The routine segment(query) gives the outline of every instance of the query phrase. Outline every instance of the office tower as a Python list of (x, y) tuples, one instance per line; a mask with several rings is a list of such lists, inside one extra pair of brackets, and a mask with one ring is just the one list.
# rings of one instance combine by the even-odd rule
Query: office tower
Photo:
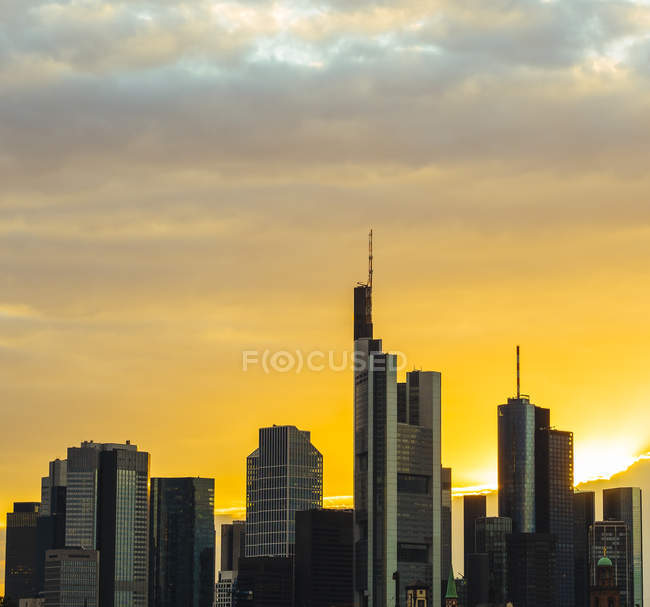
[(293, 607), (294, 602), (293, 591), (293, 572), (294, 558), (287, 556), (276, 556), (272, 557), (262, 557), (240, 558), (237, 579), (233, 592), (233, 607)]
[(179, 604), (185, 607), (213, 607), (215, 584), (214, 578), (215, 560), (214, 479), (202, 478), (151, 478), (150, 518), (149, 607), (174, 607)]
[(218, 575), (218, 579), (215, 590), (216, 592), (216, 596), (215, 607), (232, 607), (232, 599), (234, 579), (234, 570), (221, 570)]
[[(488, 558), (489, 586), (489, 602), (495, 605), (505, 605), (509, 597), (508, 574), (509, 567), (507, 537), (512, 533), (512, 520), (506, 517), (480, 517), (475, 520), (475, 552), (481, 554), (486, 554)], [(465, 576), (469, 578), (469, 573)]]
[(48, 476), (42, 478), (41, 485), (41, 505), (37, 522), (38, 532), (38, 559), (37, 576), (39, 592), (44, 589), (44, 571), (45, 555), (48, 550), (65, 548), (66, 493), (67, 489), (67, 461), (57, 459), (49, 463), (49, 471)]
[(588, 607), (589, 603), (590, 582), (589, 575), (589, 529), (595, 520), (595, 492), (576, 492), (573, 496), (574, 528), (574, 541), (575, 603), (576, 607)]
[(353, 511), (326, 509), (296, 512), (295, 590), (295, 607), (352, 607), (354, 598), (353, 593), (352, 567), (353, 559)]
[(45, 584), (44, 589), (45, 607), (99, 607), (99, 552), (94, 550), (70, 549), (48, 550), (45, 556)]
[[(442, 496), (441, 508), (441, 581), (445, 581), (449, 579), (452, 562), (452, 472), (451, 468), (441, 468), (441, 498)], [(446, 589), (446, 584), (441, 584), (443, 591)]]
[(633, 591), (632, 580), (629, 574), (630, 566), (629, 530), (627, 524), (622, 521), (596, 521), (591, 527), (589, 532), (590, 572), (590, 587), (598, 586), (598, 564), (604, 555), (612, 562), (614, 582), (615, 587), (620, 591), (620, 607), (635, 607), (633, 600)]
[(535, 529), (535, 446), (536, 408), (530, 401), (528, 396), (521, 394), (519, 368), (519, 347), (517, 347), (517, 397), (508, 399), (507, 404), (498, 407), (498, 488), (499, 516), (512, 518), (513, 533), (533, 533)]
[(550, 534), (532, 533), (528, 534), (514, 533), (507, 537), (509, 565), (508, 583), (511, 601), (515, 605), (523, 607), (555, 607), (552, 577), (555, 571), (555, 540)]
[(102, 607), (116, 607), (127, 604), (131, 607), (143, 607), (147, 606), (148, 586), (148, 499), (149, 453), (137, 451), (137, 446), (132, 444), (100, 443), (89, 441), (68, 449), (65, 537), (67, 547), (76, 547), (99, 550), (101, 554), (99, 581)]
[(621, 599), (620, 592), (616, 585), (614, 568), (612, 562), (605, 554), (598, 562), (596, 568), (596, 584), (591, 588), (589, 605), (596, 607), (620, 607), (621, 603)]
[(13, 512), (7, 514), (6, 542), (5, 573), (5, 596), (16, 601), (22, 598), (36, 597), (38, 593), (37, 573), (38, 561), (37, 521), (40, 503), (36, 502), (15, 502), (13, 506)]
[(535, 466), (536, 532), (551, 534), (555, 539), (555, 570), (552, 575), (554, 587), (555, 607), (575, 607), (573, 504), (574, 487), (573, 466), (573, 433), (550, 429), (550, 412), (546, 409), (536, 408), (537, 418), (535, 438)]
[(245, 521), (233, 521), (231, 524), (221, 524), (221, 552), (220, 569), (223, 571), (236, 571), (240, 557), (244, 556), (245, 552)]
[(464, 540), (464, 551), (465, 573), (467, 570), (467, 557), (471, 554), (477, 552), (475, 541), (475, 521), (480, 518), (485, 518), (487, 512), (486, 499), (486, 495), (465, 495), (463, 498), (463, 518)]
[(622, 488), (605, 489), (603, 493), (603, 519), (608, 520), (619, 520), (628, 524), (629, 536), (630, 585), (632, 595), (631, 605), (643, 607), (643, 561), (642, 542), (643, 538), (642, 529), (642, 496), (641, 489), (637, 487), (626, 487)]
[(432, 600), (438, 601), (442, 595), (440, 573), (442, 569), (441, 549), (442, 537), (441, 509), (440, 398), (441, 375), (435, 372), (414, 371), (407, 374), (406, 384), (397, 383), (397, 356), (382, 352), (381, 340), (374, 339), (371, 310), (372, 290), (372, 246), (368, 284), (358, 285), (354, 291), (354, 346), (355, 350), (354, 395), (354, 554), (355, 607), (393, 607), (396, 602), (396, 587), (400, 589), (399, 603), (406, 604), (406, 588), (424, 583), (430, 590)]
[(488, 554), (482, 553), (473, 553), (468, 555), (466, 576), (467, 582), (467, 597), (468, 605), (465, 607), (475, 607), (488, 604), (490, 591), (490, 583), (489, 576), (490, 572), (489, 565), (489, 558)]
[(294, 555), (295, 535), (295, 511), (322, 508), (323, 458), (319, 451), (310, 443), (310, 432), (300, 430), (293, 426), (275, 426), (259, 429), (259, 447), (247, 457), (246, 557), (275, 556), (290, 556)]

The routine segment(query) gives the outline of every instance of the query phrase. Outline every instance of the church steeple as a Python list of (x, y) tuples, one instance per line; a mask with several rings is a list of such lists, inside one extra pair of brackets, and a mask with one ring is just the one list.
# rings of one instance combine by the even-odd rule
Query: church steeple
[(450, 571), (447, 585), (447, 589), (445, 597), (445, 607), (458, 607), (458, 598), (456, 585), (453, 572), (453, 569), (450, 568)]

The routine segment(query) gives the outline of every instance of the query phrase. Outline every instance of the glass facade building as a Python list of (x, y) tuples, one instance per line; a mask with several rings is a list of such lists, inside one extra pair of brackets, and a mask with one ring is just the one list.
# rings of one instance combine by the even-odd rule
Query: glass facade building
[(463, 498), (463, 512), (464, 552), (464, 571), (467, 572), (467, 557), (471, 554), (477, 552), (475, 540), (475, 523), (477, 519), (486, 517), (487, 513), (487, 499), (485, 495), (465, 495)]
[(323, 459), (321, 453), (310, 443), (310, 432), (300, 430), (293, 426), (274, 426), (259, 429), (259, 446), (247, 459), (246, 539), (245, 544), (246, 557), (277, 556), (293, 556), (295, 546), (295, 515), (296, 511), (322, 508), (323, 476)]
[[(441, 548), (441, 582), (448, 580), (452, 566), (452, 468), (442, 468), (441, 473), (441, 496), (442, 500), (441, 507), (441, 537), (442, 541)], [(441, 592), (445, 592), (446, 588), (446, 584), (441, 584)]]
[(94, 550), (64, 549), (47, 551), (45, 558), (45, 587), (44, 591), (45, 607), (98, 607), (99, 575), (99, 553)]
[(508, 551), (507, 538), (512, 532), (512, 520), (505, 517), (479, 517), (474, 520), (475, 538), (475, 553), (486, 554), (488, 558), (488, 590), (489, 602), (495, 605), (505, 605), (509, 597), (508, 576)]
[(642, 543), (643, 539), (642, 524), (642, 493), (639, 487), (624, 487), (620, 488), (607, 489), (603, 490), (603, 519), (608, 520), (617, 520), (626, 523), (629, 533), (629, 559), (630, 569), (629, 573), (632, 598), (629, 605), (643, 607), (643, 558)]
[(37, 578), (38, 572), (38, 543), (37, 526), (40, 503), (36, 502), (16, 502), (13, 506), (13, 512), (7, 514), (5, 574), (5, 596), (12, 599), (36, 597), (39, 591)]
[(396, 603), (396, 590), (399, 586), (400, 604), (406, 604), (406, 587), (425, 584), (436, 601), (442, 596), (442, 504), (440, 438), (441, 376), (435, 372), (414, 371), (407, 374), (405, 383), (397, 383), (397, 357), (383, 352), (381, 340), (374, 339), (370, 305), (372, 293), (370, 285), (359, 285), (354, 292), (355, 371), (354, 376), (354, 574), (355, 607), (393, 607)]
[(613, 564), (615, 587), (620, 591), (621, 607), (634, 607), (632, 580), (630, 576), (631, 565), (630, 560), (630, 541), (628, 527), (624, 521), (596, 521), (591, 527), (589, 533), (589, 564), (590, 586), (596, 586), (598, 582), (598, 562), (605, 554)]
[(149, 607), (174, 607), (179, 604), (188, 607), (212, 607), (214, 596), (215, 544), (214, 503), (214, 479), (200, 478), (151, 478), (150, 520), (150, 544)]

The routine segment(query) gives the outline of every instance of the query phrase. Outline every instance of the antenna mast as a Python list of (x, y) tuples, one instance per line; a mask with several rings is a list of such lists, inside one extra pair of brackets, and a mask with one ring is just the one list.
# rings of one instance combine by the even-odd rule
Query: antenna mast
[(516, 346), (517, 372), (517, 399), (519, 400), (521, 396), (521, 391), (520, 386), (521, 388), (520, 379), (520, 346), (518, 345)]
[(368, 286), (372, 289), (373, 271), (373, 232), (370, 228), (369, 235), (369, 267)]

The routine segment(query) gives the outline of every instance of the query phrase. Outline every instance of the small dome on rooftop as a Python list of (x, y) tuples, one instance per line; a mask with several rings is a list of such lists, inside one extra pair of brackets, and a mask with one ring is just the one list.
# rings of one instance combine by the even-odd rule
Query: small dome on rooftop
[(604, 556), (598, 561), (597, 566), (600, 567), (611, 567), (613, 566), (612, 562), (608, 557)]

